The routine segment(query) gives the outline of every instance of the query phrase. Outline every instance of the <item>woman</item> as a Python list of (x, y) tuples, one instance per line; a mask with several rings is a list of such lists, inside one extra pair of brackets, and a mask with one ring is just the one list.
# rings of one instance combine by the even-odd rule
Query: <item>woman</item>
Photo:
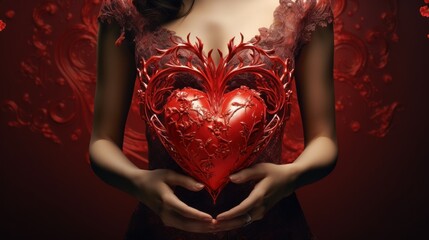
[[(338, 153), (335, 124), (333, 78), (333, 17), (329, 0), (272, 0), (268, 1), (230, 0), (185, 0), (181, 1), (141, 0), (106, 0), (100, 10), (97, 58), (97, 84), (95, 102), (93, 130), (90, 145), (91, 166), (96, 174), (105, 182), (137, 198), (140, 203), (132, 216), (126, 239), (313, 239), (304, 217), (294, 191), (303, 186), (321, 179), (332, 171), (336, 163)], [(204, 46), (200, 57), (210, 56), (217, 67), (229, 50), (226, 45), (232, 37), (239, 38), (240, 32), (246, 37), (256, 36), (242, 43), (250, 45), (249, 50), (274, 49), (261, 55), (263, 64), (259, 68), (274, 64), (272, 59), (288, 59), (293, 71), (303, 124), (305, 149), (293, 163), (285, 164), (281, 157), (281, 144), (283, 128), (277, 131), (252, 165), (232, 173), (228, 182), (216, 197), (216, 204), (204, 188), (206, 184), (199, 182), (176, 163), (152, 128), (146, 131), (149, 150), (149, 170), (140, 169), (130, 162), (121, 151), (124, 128), (136, 78), (141, 75), (147, 61), (153, 56), (162, 54), (156, 49), (171, 49), (187, 42), (184, 37), (189, 33), (200, 39)], [(251, 65), (254, 57), (244, 50), (243, 56), (231, 59), (231, 66)], [(173, 87), (178, 88), (189, 86), (197, 88), (199, 83), (190, 76)], [(251, 87), (258, 74), (242, 74), (239, 83), (247, 83)], [(218, 49), (224, 54), (205, 54), (212, 49)], [(230, 88), (237, 88), (238, 78), (230, 83)], [(185, 56), (185, 62), (192, 63), (190, 56)], [(181, 53), (193, 54), (186, 50)]]

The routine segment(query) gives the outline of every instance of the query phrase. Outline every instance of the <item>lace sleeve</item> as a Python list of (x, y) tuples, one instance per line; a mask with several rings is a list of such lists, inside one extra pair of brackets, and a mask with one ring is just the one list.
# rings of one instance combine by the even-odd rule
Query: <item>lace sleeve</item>
[(121, 29), (121, 34), (114, 45), (120, 45), (124, 39), (129, 38), (132, 32), (133, 28), (132, 22), (133, 24), (132, 17), (133, 15), (131, 7), (130, 9), (131, 0), (103, 0), (102, 4), (99, 11), (97, 18), (100, 23), (106, 23), (110, 24), (113, 22), (117, 23)]
[(304, 6), (305, 15), (302, 21), (302, 29), (300, 41), (301, 41), (300, 45), (304, 45), (310, 41), (312, 34), (315, 30), (317, 26), (326, 27), (330, 23), (332, 23), (334, 18), (330, 0), (306, 0)]

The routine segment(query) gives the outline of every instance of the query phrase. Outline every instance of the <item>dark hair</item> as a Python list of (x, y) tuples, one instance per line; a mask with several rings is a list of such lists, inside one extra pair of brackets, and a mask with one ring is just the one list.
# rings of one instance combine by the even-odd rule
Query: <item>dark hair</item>
[(192, 3), (188, 10), (181, 15), (179, 14), (181, 9), (184, 5), (183, 0), (133, 0), (132, 2), (138, 11), (144, 16), (149, 19), (155, 24), (162, 24), (187, 15), (193, 7), (195, 0), (192, 0)]

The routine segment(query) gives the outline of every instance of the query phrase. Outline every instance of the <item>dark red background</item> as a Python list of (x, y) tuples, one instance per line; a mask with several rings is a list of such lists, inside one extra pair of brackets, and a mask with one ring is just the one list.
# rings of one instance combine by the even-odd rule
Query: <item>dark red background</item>
[[(352, 131), (350, 125), (357, 118), (370, 119), (370, 115), (359, 97), (352, 91), (348, 92), (350, 110), (346, 113), (338, 112), (338, 131), (340, 151), (340, 159), (334, 172), (323, 180), (297, 191), (311, 228), (321, 240), (359, 239), (422, 239), (429, 224), (429, 192), (428, 184), (429, 154), (426, 148), (429, 142), (428, 94), (429, 40), (426, 36), (429, 32), (429, 19), (420, 16), (419, 7), (424, 5), (423, 1), (402, 1), (397, 1), (396, 30), (398, 41), (389, 43), (388, 65), (377, 73), (392, 75), (392, 82), (387, 85), (381, 85), (377, 96), (386, 103), (397, 102), (401, 105), (393, 116), (390, 129), (385, 137), (376, 137), (363, 131), (366, 125), (362, 121), (362, 131)], [(54, 122), (50, 125), (62, 143), (55, 143), (55, 139), (29, 126), (9, 126), (16, 116), (5, 110), (0, 111), (0, 219), (0, 239), (121, 239), (127, 226), (130, 215), (137, 201), (123, 193), (101, 182), (91, 171), (86, 161), (89, 136), (85, 111), (82, 106), (74, 106), (75, 120), (59, 124)], [(40, 54), (34, 47), (35, 26), (34, 9), (47, 1), (10, 1), (0, 2), (0, 19), (8, 24), (0, 34), (0, 100), (3, 108), (6, 102), (12, 100), (18, 103), (25, 112), (35, 114), (48, 98), (55, 102), (59, 95), (77, 94), (73, 89), (55, 88), (48, 78), (54, 74), (44, 69), (34, 73), (41, 76), (42, 85), (37, 85), (37, 80), (25, 75), (21, 63), (31, 56)], [(363, 1), (347, 1), (347, 10), (358, 6), (358, 16), (365, 16), (361, 29), (376, 28), (380, 14), (373, 9), (389, 9), (389, 1), (378, 1), (374, 3)], [(71, 20), (54, 22), (55, 14), (47, 17), (56, 32), (69, 31), (71, 25), (86, 21), (80, 17), (82, 4), (90, 1), (65, 1), (60, 1), (72, 13)], [(345, 10), (340, 16), (345, 22), (344, 28), (352, 28), (354, 21)], [(93, 9), (85, 14), (96, 13), (99, 5), (95, 4)], [(340, 81), (336, 81), (337, 90), (345, 89)], [(374, 69), (368, 67), (364, 70), (375, 76)], [(54, 33), (50, 38), (55, 43), (59, 41)], [(30, 94), (31, 104), (27, 102), (25, 92)], [(12, 18), (7, 12), (11, 9), (16, 13)], [(93, 89), (88, 88), (86, 93), (92, 93)], [(50, 67), (59, 65), (57, 60)], [(52, 55), (49, 45), (46, 51)]]

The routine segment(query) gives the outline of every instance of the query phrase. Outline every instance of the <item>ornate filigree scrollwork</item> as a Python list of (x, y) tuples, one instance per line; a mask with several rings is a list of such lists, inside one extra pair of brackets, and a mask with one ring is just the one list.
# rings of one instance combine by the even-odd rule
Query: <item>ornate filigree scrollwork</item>
[[(228, 42), (228, 53), (225, 57), (219, 49), (220, 60), (217, 67), (212, 57), (212, 50), (204, 54), (202, 41), (198, 38), (196, 44), (191, 44), (188, 34), (187, 41), (179, 42), (172, 38), (173, 46), (167, 49), (158, 49), (159, 53), (147, 60), (142, 59), (138, 77), (140, 84), (139, 92), (141, 116), (155, 133), (175, 161), (189, 174), (205, 184), (215, 203), (219, 193), (228, 181), (229, 174), (250, 165), (269, 142), (272, 137), (289, 116), (291, 91), (290, 86), (293, 79), (293, 70), (289, 65), (290, 59), (283, 60), (276, 56), (272, 56), (273, 50), (263, 49), (250, 42), (244, 44), (242, 35), (239, 45), (234, 45), (234, 37)], [(189, 86), (174, 88), (175, 84), (181, 79), (192, 77), (199, 85), (199, 89)], [(251, 76), (253, 88), (246, 86), (242, 76)], [(237, 80), (239, 86), (231, 90), (228, 84)], [(243, 56), (249, 56), (248, 62)]]

